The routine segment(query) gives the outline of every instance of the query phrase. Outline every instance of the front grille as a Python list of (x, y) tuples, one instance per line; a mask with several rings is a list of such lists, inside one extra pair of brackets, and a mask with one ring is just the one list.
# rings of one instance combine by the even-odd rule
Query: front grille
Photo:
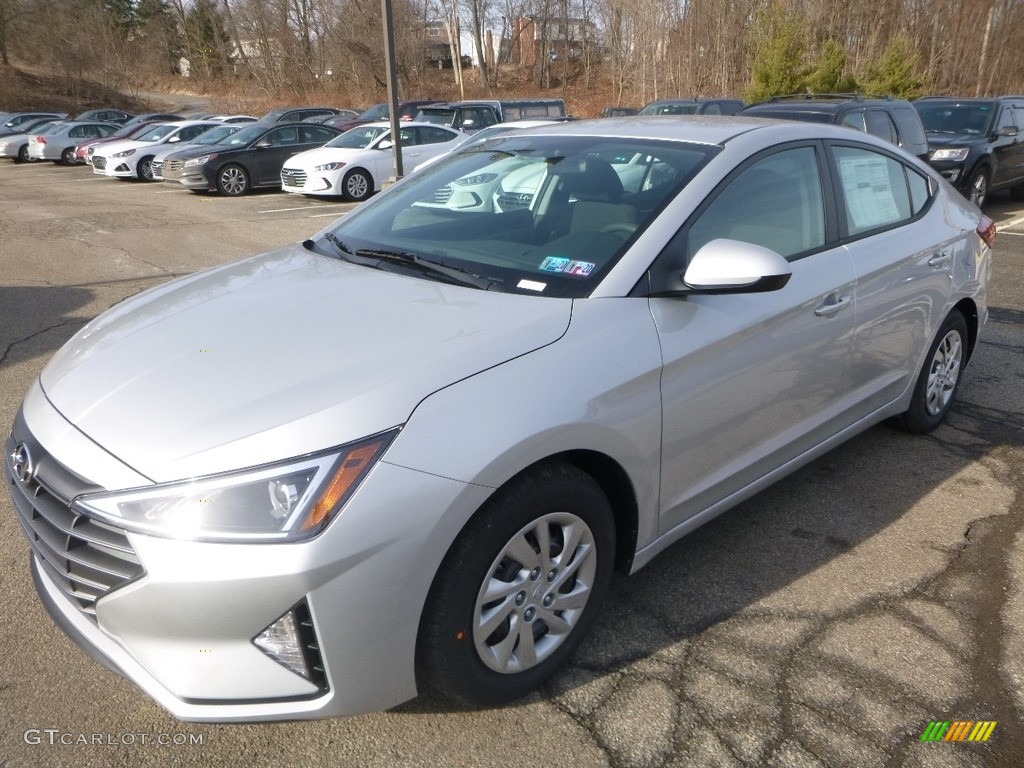
[(107, 163), (107, 159), (103, 156), (93, 155), (92, 162), (94, 169), (103, 170), (106, 168)]
[(433, 202), (437, 204), (446, 204), (452, 196), (454, 191), (451, 185), (447, 185), (435, 191)]
[[(68, 470), (43, 453), (37, 442), (33, 443), (31, 450), (38, 469), (34, 478), (24, 485), (16, 480), (9, 459), (5, 462), (6, 474), (18, 520), (34, 554), (49, 577), (84, 614), (95, 621), (95, 604), (103, 596), (141, 576), (144, 570), (127, 537), (120, 529), (71, 510), (69, 498), (54, 489), (54, 484), (68, 488), (68, 478), (74, 477)], [(88, 489), (95, 488), (75, 477), (71, 482)], [(14, 444), (12, 440), (6, 453), (10, 456)], [(47, 473), (63, 476), (50, 478)]]
[(151, 168), (152, 174), (154, 178), (162, 178), (162, 171), (163, 161), (153, 160), (151, 163)]
[(528, 208), (532, 202), (533, 198), (533, 193), (512, 193), (502, 190), (497, 197), (497, 203), (502, 211), (509, 211)]
[(162, 162), (162, 167), (164, 172), (171, 171), (177, 171), (182, 169), (184, 165), (184, 161), (170, 159)]
[(284, 168), (281, 173), (281, 180), (283, 185), (295, 187), (303, 187), (307, 179), (307, 173), (301, 170)]

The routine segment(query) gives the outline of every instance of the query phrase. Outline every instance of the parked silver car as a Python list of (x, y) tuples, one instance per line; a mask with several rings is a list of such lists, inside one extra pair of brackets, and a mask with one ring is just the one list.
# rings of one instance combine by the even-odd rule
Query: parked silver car
[(74, 155), (76, 146), (89, 139), (105, 138), (119, 130), (121, 126), (111, 123), (80, 121), (70, 121), (54, 124), (48, 131), (29, 134), (28, 151), (29, 158), (35, 160), (48, 160), (70, 166), (75, 163)]
[[(891, 416), (918, 434), (936, 428), (948, 412), (984, 321), (995, 226), (931, 170), (890, 144), (838, 127), (729, 118), (566, 123), (492, 139), (412, 175), (307, 241), (174, 281), (124, 301), (87, 325), (52, 359), (26, 396), (7, 445), (6, 473), (42, 601), (63, 629), (96, 658), (125, 674), (180, 719), (213, 721), (317, 718), (387, 708), (415, 696), (421, 683), (463, 703), (494, 705), (525, 694), (554, 674), (595, 621), (614, 570), (633, 573), (686, 533), (862, 430)], [(517, 172), (532, 163), (541, 175), (525, 206), (502, 210), (489, 195), (455, 206), (436, 204), (439, 191)]]

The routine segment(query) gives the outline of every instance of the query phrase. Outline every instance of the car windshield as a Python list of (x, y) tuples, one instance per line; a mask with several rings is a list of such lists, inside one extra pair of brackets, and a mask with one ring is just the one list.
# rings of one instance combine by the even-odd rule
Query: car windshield
[(192, 144), (205, 145), (219, 144), (229, 137), (238, 132), (239, 128), (236, 126), (225, 126), (210, 129), (191, 141)]
[(376, 126), (359, 126), (348, 131), (333, 139), (325, 145), (326, 147), (359, 149), (368, 147), (372, 142), (384, 133), (388, 132), (388, 128)]
[[(332, 232), (339, 257), (376, 267), (421, 274), (410, 267), (394, 266), (395, 261), (439, 264), (471, 277), (477, 287), (536, 296), (587, 297), (635, 238), (717, 150), (713, 147), (679, 142), (600, 137), (515, 135), (498, 137), (482, 145), (462, 151), (411, 176), (399, 186), (346, 217)], [(379, 256), (381, 262), (365, 262)]]
[(31, 129), (33, 133), (40, 135), (56, 133), (63, 129), (67, 124), (61, 121), (45, 123), (43, 126)]
[(363, 120), (379, 120), (388, 119), (389, 113), (389, 109), (387, 103), (381, 103), (373, 106), (369, 108), (361, 114), (360, 114), (358, 119)]
[(268, 131), (268, 127), (264, 125), (250, 125), (234, 133), (227, 137), (222, 143), (232, 146), (239, 146), (246, 145), (256, 140)]
[(161, 124), (152, 127), (140, 133), (133, 138), (138, 141), (153, 142), (161, 140), (167, 136), (179, 126), (168, 124)]
[(638, 114), (642, 116), (655, 115), (688, 115), (697, 114), (699, 104), (652, 104), (643, 108)]
[(938, 103), (925, 101), (913, 103), (927, 132), (972, 135), (987, 135), (991, 130), (991, 125), (996, 111), (994, 102)]
[(455, 112), (452, 110), (430, 109), (420, 111), (416, 118), (420, 122), (425, 122), (446, 126), (450, 126), (454, 123)]

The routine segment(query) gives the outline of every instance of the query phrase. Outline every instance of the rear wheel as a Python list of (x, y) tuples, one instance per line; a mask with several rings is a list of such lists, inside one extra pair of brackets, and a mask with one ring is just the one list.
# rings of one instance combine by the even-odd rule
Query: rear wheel
[(549, 679), (579, 644), (595, 620), (611, 579), (615, 542), (612, 510), (600, 487), (585, 473), (569, 464), (556, 464), (528, 470), (495, 493), (463, 530), (447, 554), (433, 582), (422, 616), (418, 644), (418, 669), (424, 682), (448, 699), (470, 705), (498, 705), (523, 696)]
[(899, 416), (899, 424), (904, 430), (913, 434), (925, 434), (937, 428), (949, 411), (959, 386), (967, 355), (968, 333), (966, 322), (963, 316), (957, 309), (947, 316), (933, 342), (918, 377), (908, 410)]
[(238, 196), (243, 194), (249, 189), (249, 179), (244, 169), (240, 166), (233, 164), (229, 164), (219, 170), (217, 176), (217, 188), (220, 193), (227, 196)]
[(75, 160), (75, 151), (73, 147), (70, 147), (65, 149), (62, 153), (60, 162), (65, 165), (70, 165), (74, 164)]
[(28, 153), (28, 145), (26, 144), (20, 147), (18, 151), (16, 162), (22, 163), (29, 162), (31, 159)]

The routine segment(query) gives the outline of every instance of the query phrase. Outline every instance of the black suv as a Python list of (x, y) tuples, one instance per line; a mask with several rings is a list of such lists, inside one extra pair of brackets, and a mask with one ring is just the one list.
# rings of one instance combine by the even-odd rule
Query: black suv
[(928, 97), (913, 102), (928, 134), (929, 163), (976, 205), (981, 206), (991, 190), (1010, 189), (1015, 200), (1024, 200), (1024, 96), (1006, 96), (988, 99)]
[(643, 107), (636, 115), (640, 116), (661, 115), (732, 115), (744, 108), (744, 102), (738, 99), (720, 98), (697, 98), (693, 99), (669, 99), (653, 101)]
[(911, 155), (926, 161), (928, 154), (928, 142), (920, 119), (909, 101), (888, 98), (870, 99), (854, 94), (801, 94), (792, 96), (780, 96), (745, 108), (739, 114), (744, 116), (783, 119), (832, 124), (849, 127), (878, 137), (902, 148)]

